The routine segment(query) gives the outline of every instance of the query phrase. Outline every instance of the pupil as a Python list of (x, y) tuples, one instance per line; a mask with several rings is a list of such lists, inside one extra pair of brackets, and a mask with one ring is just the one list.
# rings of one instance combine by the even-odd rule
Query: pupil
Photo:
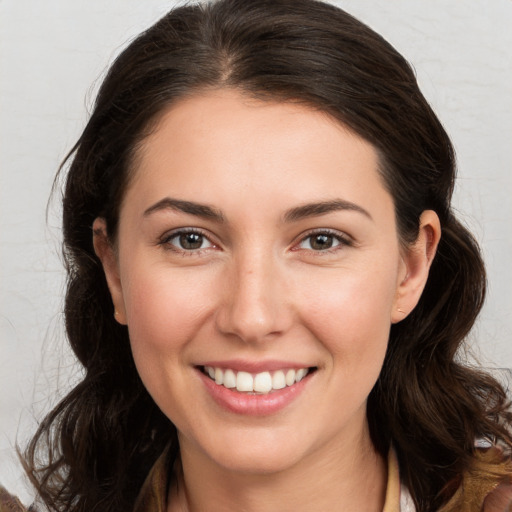
[(331, 235), (321, 234), (313, 237), (311, 244), (312, 248), (316, 250), (322, 250), (327, 249), (332, 247), (333, 239)]
[(180, 235), (180, 245), (185, 249), (197, 249), (201, 247), (203, 239), (202, 235), (195, 233), (186, 233)]

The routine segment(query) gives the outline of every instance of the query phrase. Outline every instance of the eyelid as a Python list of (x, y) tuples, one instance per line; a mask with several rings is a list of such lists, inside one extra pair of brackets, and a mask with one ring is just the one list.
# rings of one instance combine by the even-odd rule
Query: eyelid
[[(355, 241), (351, 236), (344, 232), (330, 228), (314, 228), (300, 234), (290, 249), (294, 251), (304, 250), (319, 256), (335, 252), (347, 247), (352, 247), (355, 245)], [(313, 236), (322, 234), (330, 236), (338, 240), (340, 244), (334, 247), (320, 251), (316, 251), (311, 249), (304, 249), (298, 246), (307, 239)]]
[[(158, 240), (157, 245), (161, 246), (166, 250), (172, 251), (184, 255), (197, 255), (205, 251), (212, 249), (219, 249), (219, 244), (214, 241), (212, 236), (203, 229), (195, 227), (181, 227), (165, 232)], [(188, 233), (194, 233), (200, 235), (206, 239), (211, 245), (210, 247), (204, 248), (186, 250), (169, 243), (173, 239), (182, 234), (186, 234)]]
[[(164, 233), (158, 240), (157, 244), (167, 250), (186, 255), (197, 255), (205, 251), (213, 249), (217, 250), (220, 248), (219, 244), (209, 232), (197, 227), (185, 227), (187, 226), (173, 229)], [(355, 245), (355, 240), (345, 232), (330, 228), (313, 228), (300, 234), (292, 244), (290, 251), (307, 251), (319, 256), (332, 253), (347, 247), (351, 247)], [(169, 243), (171, 239), (185, 233), (195, 233), (204, 237), (211, 245), (210, 247), (186, 250)], [(313, 236), (321, 234), (331, 236), (340, 242), (339, 244), (334, 247), (323, 250), (304, 249), (298, 246), (308, 238)]]

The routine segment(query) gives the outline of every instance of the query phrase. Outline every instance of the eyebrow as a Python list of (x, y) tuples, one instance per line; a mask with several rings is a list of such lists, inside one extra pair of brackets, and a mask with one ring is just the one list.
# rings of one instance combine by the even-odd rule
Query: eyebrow
[[(333, 212), (342, 210), (354, 211), (362, 214), (372, 220), (372, 217), (368, 211), (356, 204), (342, 199), (332, 200), (305, 204), (294, 208), (287, 211), (284, 216), (284, 221), (288, 223), (293, 222), (309, 217), (321, 216)], [(225, 222), (225, 218), (221, 211), (208, 205), (166, 197), (154, 204), (144, 211), (144, 217), (148, 216), (155, 212), (169, 209), (182, 212), (189, 214), (223, 223)]]
[(284, 218), (285, 222), (294, 222), (309, 217), (319, 216), (333, 212), (343, 210), (354, 211), (362, 214), (372, 220), (372, 217), (369, 212), (357, 204), (341, 199), (332, 200), (314, 203), (310, 203), (296, 207), (286, 212)]
[(221, 211), (215, 208), (203, 204), (166, 197), (148, 208), (144, 212), (144, 218), (155, 212), (170, 209), (216, 221), (222, 223), (226, 221)]

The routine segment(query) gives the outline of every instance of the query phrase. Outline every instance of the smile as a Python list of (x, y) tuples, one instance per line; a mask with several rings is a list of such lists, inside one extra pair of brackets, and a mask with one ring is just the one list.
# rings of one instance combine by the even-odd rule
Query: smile
[(313, 368), (285, 369), (274, 371), (266, 371), (254, 374), (248, 372), (209, 366), (203, 366), (203, 372), (218, 385), (230, 389), (235, 389), (239, 392), (247, 393), (268, 394), (294, 385), (302, 380)]

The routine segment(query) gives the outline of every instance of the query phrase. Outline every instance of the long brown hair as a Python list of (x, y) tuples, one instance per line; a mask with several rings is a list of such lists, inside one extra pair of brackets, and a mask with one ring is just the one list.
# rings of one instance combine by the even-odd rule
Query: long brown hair
[(368, 419), (374, 444), (384, 456), (392, 442), (400, 460), (403, 478), (420, 512), (435, 511), (451, 498), (475, 463), (475, 439), (483, 437), (502, 444), (508, 451), (512, 445), (505, 393), (499, 384), (485, 373), (469, 368), (457, 355), (483, 303), (485, 291), (485, 271), (475, 238), (457, 221), (450, 206), (455, 174), (454, 152), (447, 134), (420, 91), (410, 65), (387, 41), (339, 8), (312, 0), (222, 0), (213, 3), (176, 8), (131, 43), (114, 62), (100, 89), (91, 118), (67, 160), (63, 215), (64, 249), (68, 278), (65, 312), (68, 340), (86, 372), (83, 379), (42, 422), (26, 453), (26, 467), (42, 498), (51, 511), (129, 511), (147, 472), (167, 444), (177, 442), (175, 428), (153, 402), (139, 379), (131, 354), (127, 329), (114, 322), (112, 304), (101, 265), (93, 250), (91, 226), (97, 216), (105, 217), (109, 236), (115, 241), (120, 204), (132, 171), (138, 148), (162, 111), (185, 96), (209, 88), (230, 87), (262, 99), (300, 102), (328, 113), (372, 144), (380, 154), (380, 173), (394, 199), (399, 235), (405, 245), (416, 239), (420, 214), (427, 209), (436, 210), (442, 224), (442, 237), (422, 299), (409, 317), (391, 328), (388, 352), (378, 381), (368, 400)]

